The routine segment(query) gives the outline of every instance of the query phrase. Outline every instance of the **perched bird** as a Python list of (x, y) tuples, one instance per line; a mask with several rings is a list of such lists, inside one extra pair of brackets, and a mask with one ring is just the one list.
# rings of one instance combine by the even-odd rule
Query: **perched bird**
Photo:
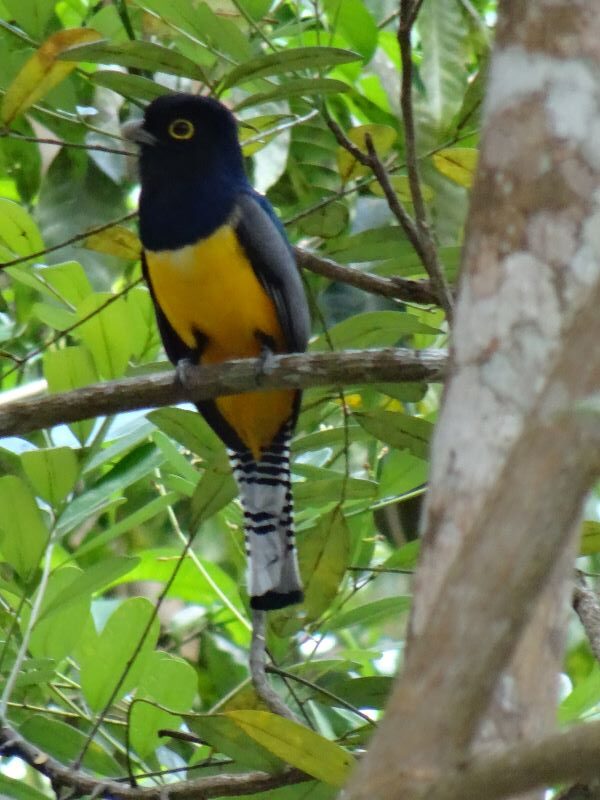
[[(168, 358), (175, 364), (215, 364), (234, 358), (267, 357), (269, 353), (304, 352), (309, 334), (309, 313), (301, 281), (285, 232), (268, 201), (253, 189), (246, 176), (234, 116), (217, 100), (183, 93), (158, 97), (146, 107), (143, 120), (124, 125), (124, 136), (140, 144), (140, 179), (139, 223), (143, 252), (143, 270), (153, 298), (159, 330)], [(300, 405), (300, 392), (280, 389), (227, 396), (199, 403), (197, 407), (227, 447), (244, 510), (249, 594), (252, 608), (262, 610), (280, 608), (303, 600), (295, 546), (289, 458), (290, 441)]]

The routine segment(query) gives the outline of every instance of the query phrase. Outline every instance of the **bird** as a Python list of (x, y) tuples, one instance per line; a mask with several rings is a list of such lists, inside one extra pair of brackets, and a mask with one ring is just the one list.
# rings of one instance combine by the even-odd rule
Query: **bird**
[[(138, 169), (140, 178), (139, 219), (143, 272), (153, 300), (157, 324), (167, 356), (183, 377), (189, 364), (218, 364), (232, 358), (258, 358), (262, 364), (273, 354), (305, 351), (310, 333), (310, 316), (302, 281), (284, 228), (267, 199), (253, 188), (246, 173), (234, 115), (221, 101), (211, 97), (176, 92), (158, 97), (145, 107), (143, 118), (124, 124), (123, 135), (139, 145)], [(244, 518), (248, 594), (252, 610), (268, 611), (299, 603), (304, 599), (295, 543), (290, 466), (290, 444), (302, 399), (298, 390), (284, 389), (229, 395), (197, 403), (198, 410), (225, 444), (238, 487)]]

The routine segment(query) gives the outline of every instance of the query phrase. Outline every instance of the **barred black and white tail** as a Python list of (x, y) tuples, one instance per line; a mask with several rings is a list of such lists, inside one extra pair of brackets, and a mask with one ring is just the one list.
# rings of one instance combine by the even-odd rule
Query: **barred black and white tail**
[(298, 568), (293, 522), (293, 507), (289, 461), (289, 445), (291, 437), (291, 426), (286, 424), (268, 449), (263, 450), (260, 461), (256, 461), (249, 450), (241, 452), (228, 451), (239, 490), (245, 518), (245, 537), (248, 562), (248, 589), (251, 607), (255, 609), (272, 610), (301, 602), (303, 598), (302, 586)]

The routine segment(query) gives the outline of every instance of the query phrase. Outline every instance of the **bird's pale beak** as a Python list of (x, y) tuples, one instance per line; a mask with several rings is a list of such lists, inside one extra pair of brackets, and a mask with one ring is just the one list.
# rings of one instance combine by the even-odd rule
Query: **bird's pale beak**
[(133, 120), (126, 123), (121, 126), (121, 134), (126, 139), (141, 144), (151, 145), (152, 146), (158, 144), (158, 140), (155, 136), (143, 128), (143, 120)]

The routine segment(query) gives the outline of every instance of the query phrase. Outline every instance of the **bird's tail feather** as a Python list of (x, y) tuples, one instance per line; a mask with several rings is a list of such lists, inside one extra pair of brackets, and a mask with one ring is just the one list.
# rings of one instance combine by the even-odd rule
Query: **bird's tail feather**
[(229, 451), (234, 474), (239, 487), (245, 520), (245, 536), (248, 561), (248, 588), (251, 608), (267, 610), (285, 607), (302, 601), (303, 597), (302, 586), (298, 568), (293, 522), (293, 509), (289, 463), (289, 444), (291, 436), (291, 426), (285, 425), (272, 444), (262, 452), (260, 461), (256, 461), (249, 451), (239, 452)]

